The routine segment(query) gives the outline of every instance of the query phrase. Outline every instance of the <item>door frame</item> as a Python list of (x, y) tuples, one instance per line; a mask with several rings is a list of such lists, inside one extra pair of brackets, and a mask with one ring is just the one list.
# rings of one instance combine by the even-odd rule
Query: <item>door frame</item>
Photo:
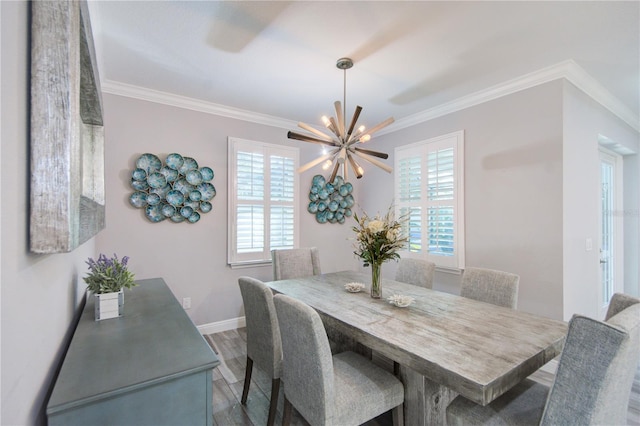
[[(614, 167), (613, 186), (613, 208), (611, 212), (613, 240), (613, 245), (610, 257), (613, 261), (613, 284), (612, 295), (617, 292), (624, 292), (624, 255), (623, 192), (623, 165), (622, 156), (600, 145), (599, 150), (599, 197), (602, 198), (602, 173), (601, 164), (605, 161), (610, 163)], [(601, 317), (604, 318), (610, 301), (603, 300), (602, 277), (602, 268), (599, 266), (598, 294), (599, 312)], [(602, 225), (603, 217), (602, 204), (600, 201), (598, 216), (599, 219), (598, 244), (599, 251), (602, 247)], [(599, 261), (602, 259), (598, 256)]]

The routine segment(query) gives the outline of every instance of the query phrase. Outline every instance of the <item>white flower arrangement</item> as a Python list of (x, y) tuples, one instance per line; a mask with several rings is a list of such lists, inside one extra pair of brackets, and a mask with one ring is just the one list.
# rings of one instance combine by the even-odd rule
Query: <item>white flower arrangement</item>
[(363, 260), (365, 267), (374, 264), (380, 264), (392, 259), (397, 260), (400, 258), (398, 251), (406, 246), (408, 240), (406, 236), (402, 234), (402, 224), (405, 219), (395, 220), (391, 206), (387, 213), (381, 217), (378, 215), (372, 219), (364, 212), (362, 217), (358, 217), (354, 212), (354, 218), (358, 224), (352, 228), (356, 235), (355, 254)]

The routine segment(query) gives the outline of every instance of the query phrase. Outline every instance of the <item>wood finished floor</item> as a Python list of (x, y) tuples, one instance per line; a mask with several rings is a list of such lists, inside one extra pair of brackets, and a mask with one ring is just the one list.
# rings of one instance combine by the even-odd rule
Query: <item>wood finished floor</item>
[[(268, 414), (271, 382), (271, 378), (254, 366), (251, 386), (246, 406), (240, 403), (243, 388), (246, 360), (246, 328), (238, 329), (204, 336), (207, 341), (221, 358), (221, 365), (213, 371), (213, 425), (220, 426), (245, 425), (250, 426), (265, 426)], [(640, 426), (640, 365), (636, 372), (632, 390), (627, 418), (627, 425)], [(367, 423), (366, 426), (385, 426), (392, 425), (391, 413), (386, 413)], [(530, 377), (548, 385), (553, 379), (553, 375), (539, 370)], [(280, 391), (276, 420), (275, 424), (279, 426), (282, 422), (283, 395)], [(291, 425), (296, 426), (305, 426), (309, 424), (294, 411)]]

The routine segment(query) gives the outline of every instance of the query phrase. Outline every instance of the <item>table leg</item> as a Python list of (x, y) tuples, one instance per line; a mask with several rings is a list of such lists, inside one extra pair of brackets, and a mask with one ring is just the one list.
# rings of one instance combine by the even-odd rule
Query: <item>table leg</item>
[(405, 393), (404, 410), (404, 420), (406, 425), (432, 426), (435, 425), (446, 425), (446, 407), (458, 394), (449, 388), (434, 382), (424, 376), (405, 366), (400, 366), (400, 375), (401, 379), (404, 384)]

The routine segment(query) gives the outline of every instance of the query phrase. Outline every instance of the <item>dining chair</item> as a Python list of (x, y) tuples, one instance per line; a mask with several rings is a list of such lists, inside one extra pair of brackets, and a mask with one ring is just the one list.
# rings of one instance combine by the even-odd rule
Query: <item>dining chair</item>
[(238, 281), (244, 304), (246, 327), (247, 358), (243, 391), (241, 399), (241, 404), (246, 404), (249, 390), (254, 363), (272, 378), (270, 404), (267, 425), (270, 426), (274, 424), (278, 398), (282, 368), (282, 346), (279, 326), (273, 301), (273, 292), (264, 283), (256, 279), (248, 277), (240, 277)]
[(468, 267), (463, 271), (462, 280), (461, 296), (500, 306), (516, 309), (518, 296), (519, 276), (511, 273), (495, 270), (483, 268)]
[(605, 317), (605, 321), (609, 320), (612, 317), (623, 310), (635, 304), (640, 303), (640, 299), (621, 293), (615, 293), (612, 297), (610, 301), (608, 309)]
[(395, 277), (395, 281), (407, 283), (424, 287), (430, 289), (433, 287), (433, 279), (436, 263), (422, 259), (406, 258), (400, 258)]
[(302, 302), (288, 296), (279, 294), (273, 297), (282, 336), (284, 401), (283, 425), (289, 425), (293, 406), (311, 425), (359, 425), (389, 410), (393, 410), (394, 424), (401, 424), (404, 395), (403, 384), (396, 377), (360, 355), (350, 351), (343, 352), (332, 356), (320, 316), (314, 309)]
[(539, 424), (543, 425), (564, 424), (579, 425), (626, 424), (627, 408), (635, 373), (640, 357), (640, 304), (634, 304), (603, 322), (579, 315), (574, 315), (569, 324), (568, 332), (554, 381), (550, 388), (527, 378), (487, 406), (480, 406), (465, 398), (458, 396), (448, 407), (446, 411), (448, 425), (519, 424)]
[(271, 251), (273, 267), (273, 280), (279, 280), (297, 278), (321, 274), (319, 251), (315, 246), (309, 248), (287, 249), (275, 249)]

